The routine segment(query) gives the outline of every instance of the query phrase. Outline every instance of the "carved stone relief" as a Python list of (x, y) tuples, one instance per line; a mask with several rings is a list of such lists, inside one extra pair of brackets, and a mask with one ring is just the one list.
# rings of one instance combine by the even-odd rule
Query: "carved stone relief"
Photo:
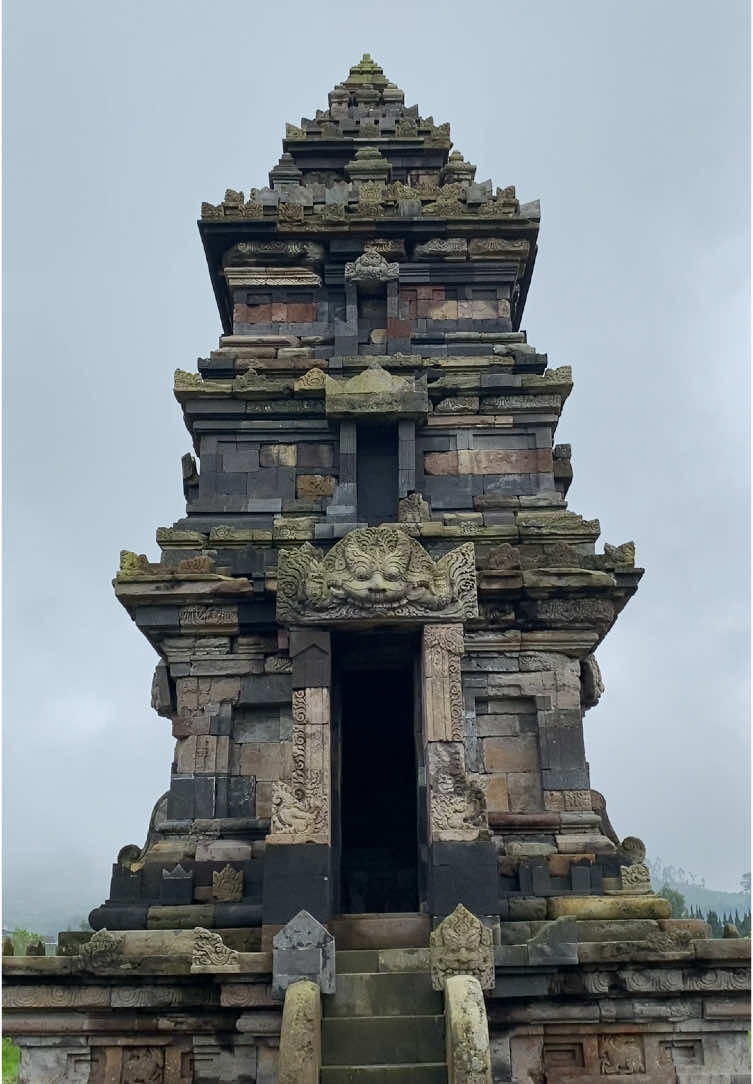
[(196, 927), (192, 954), (191, 973), (214, 973), (237, 972), (239, 968), (239, 953), (225, 945), (220, 935), (212, 931), (200, 927)]
[(89, 941), (80, 947), (80, 955), (82, 966), (87, 970), (92, 971), (107, 970), (118, 967), (122, 961), (123, 953), (123, 938), (114, 935), (106, 929), (101, 929), (94, 934)]
[(294, 689), (292, 696), (292, 709), (293, 723), (290, 780), (279, 780), (273, 785), (270, 843), (330, 842), (330, 721), (329, 692), (326, 688)]
[(467, 841), (479, 838), (479, 832), (488, 828), (486, 797), (479, 777), (466, 772), (463, 742), (430, 742), (428, 746), (428, 757), (430, 800), (430, 837), (436, 841)]
[(243, 892), (243, 871), (235, 869), (228, 864), (220, 871), (212, 872), (212, 898), (219, 902), (237, 902), (241, 900)]
[(493, 932), (466, 908), (459, 903), (455, 910), (441, 922), (430, 935), (430, 960), (432, 983), (434, 989), (443, 991), (446, 980), (452, 975), (462, 975), (476, 977), (482, 989), (491, 989), (495, 985)]
[(439, 741), (462, 742), (464, 738), (464, 709), (460, 660), (464, 652), (463, 627), (459, 624), (446, 625), (428, 625), (424, 627), (422, 667), (423, 683), (424, 736), (426, 741)]
[(637, 1036), (629, 1035), (606, 1035), (599, 1038), (599, 1062), (601, 1075), (636, 1074), (645, 1072), (645, 1061), (641, 1039)]
[(478, 615), (474, 551), (472, 542), (459, 546), (435, 562), (421, 545), (398, 528), (385, 526), (361, 528), (350, 532), (323, 557), (312, 545), (304, 543), (300, 548), (280, 551), (278, 571), (277, 619), (286, 623), (321, 623), (354, 619), (433, 618), (464, 618)]
[[(399, 278), (400, 266), (397, 262), (390, 263), (378, 252), (372, 249), (366, 251), (353, 262), (346, 263), (344, 271), (345, 282), (357, 283), (361, 288), (367, 291), (376, 289)], [(362, 188), (361, 195), (365, 193)]]

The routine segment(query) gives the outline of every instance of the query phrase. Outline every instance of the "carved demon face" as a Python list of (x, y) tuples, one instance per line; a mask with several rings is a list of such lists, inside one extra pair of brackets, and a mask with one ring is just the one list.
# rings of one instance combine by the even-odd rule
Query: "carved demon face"
[(333, 596), (348, 599), (362, 606), (392, 604), (411, 596), (417, 590), (425, 590), (428, 585), (426, 575), (418, 577), (409, 575), (411, 560), (411, 549), (408, 537), (398, 531), (378, 531), (367, 528), (354, 532), (346, 538), (340, 560), (328, 576), (328, 586)]

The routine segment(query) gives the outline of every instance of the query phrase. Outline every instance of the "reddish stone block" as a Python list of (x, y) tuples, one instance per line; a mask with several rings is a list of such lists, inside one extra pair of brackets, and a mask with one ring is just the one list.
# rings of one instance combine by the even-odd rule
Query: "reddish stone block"
[(317, 316), (317, 306), (312, 303), (289, 303), (287, 306), (287, 316), (288, 322), (305, 322), (310, 323), (315, 321)]
[(246, 306), (246, 310), (247, 314), (244, 322), (251, 323), (267, 323), (271, 321), (272, 313), (272, 306), (267, 304), (252, 306)]
[(552, 454), (550, 449), (526, 449), (524, 450), (465, 450), (458, 452), (445, 452), (427, 453), (424, 458), (424, 470), (427, 475), (452, 475), (456, 474), (483, 475), (518, 474), (549, 472), (553, 467)]
[(287, 322), (288, 318), (288, 304), (280, 302), (276, 302), (271, 305), (271, 322)]
[(408, 320), (403, 320), (395, 318), (388, 318), (387, 323), (387, 333), (389, 338), (408, 339), (411, 333), (411, 322)]

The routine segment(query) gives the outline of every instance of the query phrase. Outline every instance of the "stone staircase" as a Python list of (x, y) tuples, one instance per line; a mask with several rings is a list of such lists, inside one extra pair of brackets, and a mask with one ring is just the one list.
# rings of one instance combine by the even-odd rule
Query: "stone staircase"
[(442, 994), (431, 989), (427, 949), (344, 950), (336, 952), (337, 992), (323, 997), (321, 1084), (448, 1084), (445, 1051), (445, 1025)]

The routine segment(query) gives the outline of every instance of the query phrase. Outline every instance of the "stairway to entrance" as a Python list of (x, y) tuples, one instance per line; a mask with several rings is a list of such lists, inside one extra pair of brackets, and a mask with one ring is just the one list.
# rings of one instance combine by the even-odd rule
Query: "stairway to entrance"
[(336, 953), (337, 990), (335, 994), (323, 996), (321, 1084), (448, 1084), (445, 1051), (445, 1026), (442, 995), (431, 988), (427, 949), (342, 950)]

